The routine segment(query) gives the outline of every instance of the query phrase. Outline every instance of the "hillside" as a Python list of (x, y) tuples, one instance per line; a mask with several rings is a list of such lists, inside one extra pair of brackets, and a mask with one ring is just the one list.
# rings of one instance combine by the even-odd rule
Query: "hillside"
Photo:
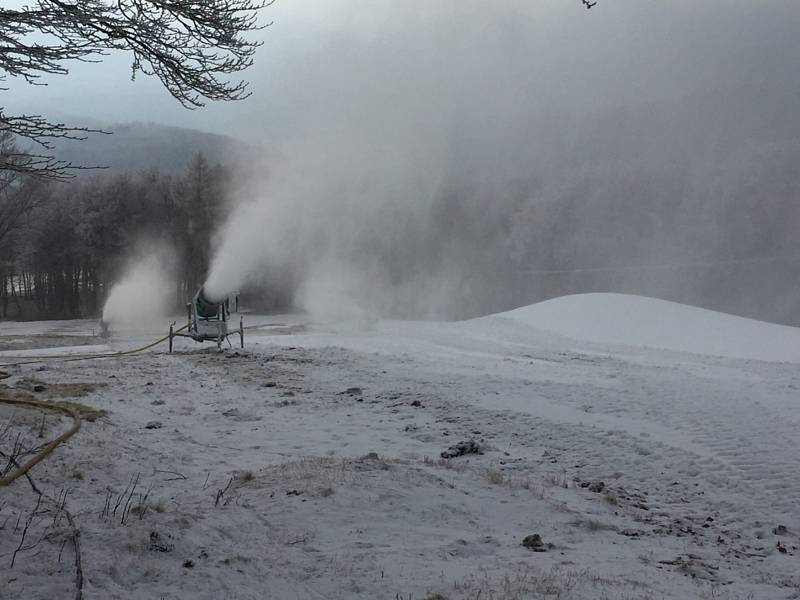
[(83, 120), (86, 126), (111, 132), (110, 135), (92, 134), (84, 141), (64, 140), (56, 144), (54, 152), (57, 157), (77, 165), (107, 167), (106, 172), (137, 171), (157, 167), (164, 172), (181, 172), (195, 154), (202, 153), (212, 162), (230, 163), (240, 160), (250, 149), (247, 144), (233, 138), (191, 129), (167, 126), (153, 123), (137, 123), (107, 124)]
[(495, 315), (503, 318), (575, 339), (597, 343), (627, 345), (746, 359), (773, 361), (800, 362), (800, 328), (791, 327), (767, 323), (658, 299), (622, 294), (591, 293), (562, 297)]
[[(100, 414), (30, 472), (31, 481), (45, 494), (40, 510), (67, 509), (74, 520), (30, 517), (38, 504), (24, 477), (2, 492), (0, 556), (12, 556), (29, 522), (28, 536), (4, 587), (5, 596), (32, 600), (74, 597), (75, 551), (69, 535), (79, 529), (85, 598), (191, 599), (428, 598), (558, 598), (572, 600), (786, 599), (798, 590), (800, 462), (797, 458), (797, 365), (781, 362), (798, 354), (779, 352), (791, 330), (646, 298), (592, 294), (564, 298), (469, 322), (306, 321), (303, 316), (245, 315), (245, 348), (216, 348), (181, 338), (170, 355), (162, 345), (135, 357), (31, 364), (32, 355), (127, 350), (163, 336), (170, 319), (148, 332), (115, 332), (102, 347), (92, 335), (94, 320), (15, 324), (0, 333), (0, 360), (10, 375), (6, 395), (56, 400), (65, 395)], [(37, 447), (66, 429), (70, 421), (0, 404), (0, 416), (9, 422), (0, 450)], [(713, 340), (741, 349), (745, 340), (775, 350), (773, 363), (644, 349), (652, 341), (703, 352)], [(611, 339), (613, 346), (585, 339)]]

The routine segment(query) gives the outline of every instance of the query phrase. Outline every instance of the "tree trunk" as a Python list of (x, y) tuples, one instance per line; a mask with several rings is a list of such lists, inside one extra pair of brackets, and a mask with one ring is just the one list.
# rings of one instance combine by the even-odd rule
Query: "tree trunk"
[(0, 288), (0, 296), (2, 299), (2, 318), (7, 318), (8, 299), (7, 278), (5, 274), (2, 277), (2, 288)]

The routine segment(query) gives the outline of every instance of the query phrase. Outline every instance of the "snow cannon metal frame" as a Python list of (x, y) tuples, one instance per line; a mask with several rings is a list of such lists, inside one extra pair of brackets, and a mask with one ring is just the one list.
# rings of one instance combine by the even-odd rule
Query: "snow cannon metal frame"
[[(201, 287), (187, 306), (188, 323), (185, 332), (174, 330), (175, 322), (170, 326), (169, 335), (169, 351), (173, 352), (173, 341), (175, 337), (188, 337), (197, 342), (211, 341), (216, 342), (218, 349), (229, 336), (239, 334), (241, 347), (244, 348), (244, 336), (243, 319), (241, 315), (238, 329), (229, 330), (228, 325), (230, 318), (230, 297), (220, 302), (214, 302), (206, 296), (203, 288)], [(238, 309), (238, 292), (235, 296), (235, 304)]]

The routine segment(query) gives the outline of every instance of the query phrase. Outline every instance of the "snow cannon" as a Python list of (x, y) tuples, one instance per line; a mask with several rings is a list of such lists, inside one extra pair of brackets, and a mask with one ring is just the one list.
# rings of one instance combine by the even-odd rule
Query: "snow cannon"
[[(178, 330), (174, 330), (175, 322), (170, 326), (169, 337), (169, 348), (171, 353), (173, 349), (173, 341), (175, 337), (187, 337), (199, 342), (211, 341), (217, 344), (218, 349), (221, 349), (222, 343), (227, 340), (229, 336), (238, 334), (240, 338), (240, 346), (244, 348), (244, 336), (243, 319), (240, 315), (239, 329), (229, 330), (230, 314), (230, 296), (220, 301), (216, 301), (209, 298), (202, 286), (194, 296), (191, 302), (187, 304), (187, 312), (188, 322), (186, 326)], [(238, 311), (238, 292), (235, 296), (235, 304)]]
[(203, 287), (201, 287), (194, 296), (193, 301), (196, 314), (201, 317), (206, 318), (211, 318), (217, 316), (224, 308), (222, 302), (214, 302), (207, 297)]

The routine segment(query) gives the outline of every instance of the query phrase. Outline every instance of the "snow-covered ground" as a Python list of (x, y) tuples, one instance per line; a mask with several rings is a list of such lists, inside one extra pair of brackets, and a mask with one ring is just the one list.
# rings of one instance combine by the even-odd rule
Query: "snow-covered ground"
[[(37, 498), (25, 478), (0, 491), (0, 598), (73, 598), (76, 568), (72, 534), (79, 529), (84, 598), (246, 599), (369, 598), (409, 599), (620, 598), (800, 598), (800, 331), (645, 298), (594, 294), (563, 298), (501, 314), (459, 323), (369, 321), (307, 324), (297, 317), (247, 332), (246, 349), (217, 350), (182, 339), (171, 356), (162, 349), (130, 358), (13, 366), (3, 394), (21, 393), (53, 398), (87, 392), (78, 402), (106, 412), (30, 473), (44, 497), (12, 569), (10, 563)], [(0, 406), (0, 450), (7, 454), (16, 440), (50, 439), (67, 425), (62, 421)], [(8, 349), (0, 357), (31, 355), (37, 338), (50, 345), (60, 335), (70, 347), (97, 324), (72, 322), (0, 325), (0, 337), (29, 336), (23, 353)], [(440, 452), (462, 441), (476, 441), (483, 453), (443, 459)], [(112, 339), (109, 349), (126, 349), (161, 332)], [(524, 537), (541, 535), (543, 553), (522, 546)], [(60, 498), (74, 526), (54, 508)]]
[(737, 358), (767, 361), (800, 363), (800, 329), (743, 318), (657, 299), (617, 294), (595, 293), (568, 296), (511, 311), (502, 315), (528, 325), (555, 332), (571, 338), (608, 344), (623, 344)]

